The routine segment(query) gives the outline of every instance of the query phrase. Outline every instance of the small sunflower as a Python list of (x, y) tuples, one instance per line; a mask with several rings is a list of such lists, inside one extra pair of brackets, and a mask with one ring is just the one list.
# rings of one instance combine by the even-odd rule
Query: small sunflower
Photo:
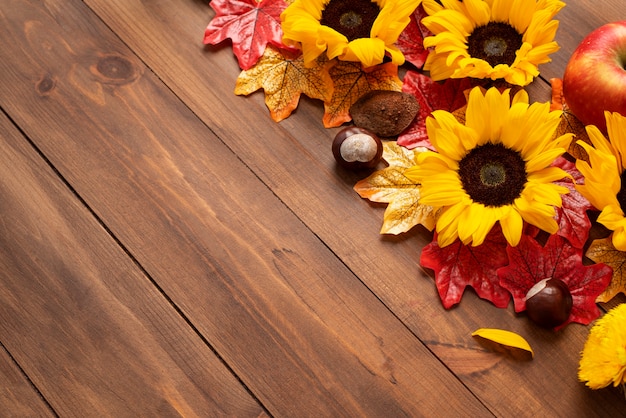
[(626, 304), (620, 304), (608, 312), (594, 324), (590, 332), (582, 353), (579, 368), (578, 379), (592, 389), (600, 389), (611, 385), (615, 386), (621, 385), (626, 386)]
[(559, 229), (555, 219), (555, 206), (561, 206), (561, 195), (568, 192), (568, 188), (552, 183), (568, 176), (562, 169), (550, 166), (554, 160), (565, 152), (565, 147), (571, 139), (571, 133), (551, 139), (560, 121), (561, 111), (550, 111), (548, 103), (534, 103), (529, 105), (527, 93), (523, 90), (517, 93), (511, 102), (509, 89), (501, 93), (494, 87), (484, 93), (477, 87), (470, 91), (465, 118), (466, 122), (462, 125), (450, 112), (435, 110), (426, 122), (428, 135), (437, 152), (430, 151), (419, 154), (416, 165), (404, 174), (421, 186), (420, 203), (442, 209), (437, 222), (438, 242), (441, 247), (451, 244), (458, 238), (465, 244), (480, 245), (494, 225), (499, 222), (507, 242), (513, 246), (517, 246), (522, 234), (523, 220), (553, 234)]
[(440, 3), (435, 0), (424, 0), (423, 5), (429, 15), (421, 21), (434, 35), (424, 39), (424, 47), (432, 48), (424, 67), (435, 81), (451, 78), (460, 78), (471, 77), (476, 78), (503, 79), (513, 85), (526, 86), (539, 74), (537, 65), (551, 61), (548, 55), (560, 49), (554, 39), (558, 26), (558, 21), (552, 19), (565, 4), (558, 0), (444, 0)]
[(585, 178), (584, 185), (576, 185), (579, 192), (596, 208), (601, 211), (597, 221), (613, 231), (612, 241), (615, 248), (621, 251), (626, 251), (626, 218), (625, 214), (626, 206), (626, 118), (618, 113), (604, 112), (607, 123), (608, 141), (603, 135), (598, 128), (592, 125), (586, 127), (587, 133), (594, 147), (582, 141), (577, 141), (586, 151), (589, 157), (589, 162), (578, 160), (575, 165)]
[(287, 45), (294, 46), (301, 45), (305, 63), (309, 65), (326, 50), (329, 60), (338, 57), (341, 60), (361, 62), (366, 68), (382, 63), (387, 53), (393, 63), (400, 65), (404, 62), (404, 57), (395, 44), (400, 34), (410, 21), (410, 16), (421, 2), (420, 0), (296, 0), (281, 13), (282, 28), (284, 33), (283, 42)]

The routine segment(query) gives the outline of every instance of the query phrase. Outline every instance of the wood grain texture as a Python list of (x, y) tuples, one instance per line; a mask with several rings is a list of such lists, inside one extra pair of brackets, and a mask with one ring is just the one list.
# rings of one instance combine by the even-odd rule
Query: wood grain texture
[[(0, 333), (4, 345), (57, 414), (64, 416), (207, 416), (217, 412), (228, 415), (258, 416), (263, 409), (141, 271), (2, 114), (0, 118), (0, 151), (3, 162), (0, 166), (0, 212), (3, 218), (0, 227), (0, 279), (3, 287), (0, 296)], [(0, 397), (3, 413), (12, 409), (10, 398)]]
[(419, 340), (371, 293), (299, 219), (175, 96), (80, 2), (48, 2), (44, 8), (34, 3), (13, 0), (4, 11), (3, 36), (12, 47), (3, 49), (2, 105), (63, 176), (249, 388), (273, 414), (324, 416), (357, 415), (431, 415), (443, 411), (449, 414), (489, 415), (485, 408)]
[[(21, 164), (1, 166), (0, 185), (11, 192), (2, 204), (0, 271), (16, 272), (1, 278), (11, 292), (1, 297), (23, 300), (55, 298), (27, 309), (14, 302), (0, 308), (5, 330), (0, 338), (50, 404), (64, 414), (78, 416), (87, 404), (119, 417), (128, 398), (139, 398), (147, 410), (175, 416), (177, 405), (188, 405), (185, 415), (364, 416), (623, 416), (624, 402), (619, 390), (589, 391), (576, 378), (579, 353), (589, 329), (575, 324), (558, 333), (541, 330), (510, 309), (497, 309), (468, 291), (460, 305), (447, 311), (440, 305), (430, 272), (419, 268), (420, 249), (433, 237), (420, 227), (399, 237), (380, 237), (383, 207), (362, 201), (351, 188), (362, 176), (336, 168), (329, 146), (336, 129), (323, 129), (321, 103), (303, 98), (296, 113), (278, 125), (270, 120), (261, 92), (241, 98), (232, 94), (239, 69), (228, 44), (204, 48), (201, 35), (214, 14), (205, 0), (71, 0), (6, 0), (0, 7), (0, 105), (42, 156), (4, 120), (2, 149)], [(602, 1), (603, 5), (575, 0), (561, 13), (560, 50), (529, 89), (532, 100), (549, 101), (551, 91), (545, 80), (562, 73), (566, 59), (587, 30), (624, 11), (620, 0)], [(533, 362), (520, 362), (483, 350), (469, 335), (479, 327), (506, 328), (526, 336), (537, 354)], [(50, 359), (39, 349), (47, 343), (59, 349)], [(213, 349), (241, 383), (237, 382), (214, 358)], [(84, 394), (80, 399), (66, 394), (75, 385)], [(207, 364), (220, 372), (208, 382)], [(61, 176), (92, 213), (63, 185)], [(102, 379), (109, 391), (93, 390)], [(123, 366), (107, 369), (113, 358)], [(55, 168), (54, 173), (43, 163), (42, 155)], [(24, 333), (31, 325), (42, 334)], [(95, 372), (85, 366), (95, 357)], [(172, 389), (164, 396), (160, 382)], [(147, 375), (145, 388), (136, 382)]]
[(41, 397), (28, 379), (3, 347), (0, 347), (0, 405), (2, 408), (2, 414), (6, 416), (17, 417), (28, 417), (32, 416), (43, 417), (53, 417), (54, 413)]

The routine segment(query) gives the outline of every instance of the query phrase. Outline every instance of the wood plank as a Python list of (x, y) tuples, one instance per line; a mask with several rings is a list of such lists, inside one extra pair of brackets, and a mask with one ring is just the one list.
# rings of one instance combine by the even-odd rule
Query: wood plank
[[(430, 347), (497, 416), (516, 416), (537, 413), (568, 415), (606, 413), (619, 413), (622, 407), (619, 393), (608, 391), (598, 393), (586, 390), (576, 379), (578, 355), (589, 329), (575, 325), (558, 334), (540, 330), (509, 310), (498, 310), (468, 294), (460, 307), (444, 311), (437, 298), (429, 273), (418, 268), (419, 251), (430, 239), (430, 234), (418, 229), (400, 237), (378, 237), (383, 208), (365, 203), (350, 190), (359, 176), (336, 169), (329, 148), (334, 131), (321, 128), (321, 106), (316, 102), (304, 99), (295, 115), (279, 124), (267, 126), (269, 118), (260, 93), (247, 98), (235, 97), (232, 93), (238, 69), (228, 44), (200, 52), (201, 33), (213, 14), (203, 3), (116, 1), (86, 0), (89, 4), (142, 58), (237, 154), (363, 281), (419, 337)], [(540, 355), (530, 364), (517, 364), (480, 352), (481, 361), (476, 360), (476, 346), (468, 337), (473, 330), (483, 326), (501, 327), (519, 332), (527, 337)], [(619, 2), (609, 0), (607, 9), (598, 8), (596, 3), (573, 1), (567, 5), (584, 15), (588, 8), (613, 10)], [(530, 87), (534, 100), (549, 101), (549, 87), (539, 81)], [(572, 32), (579, 30), (576, 20), (564, 20), (561, 26)], [(174, 34), (167, 37), (158, 36), (163, 33)]]
[[(257, 416), (263, 413), (262, 408), (185, 320), (100, 225), (4, 116), (0, 113), (0, 152), (2, 156), (0, 167), (0, 214), (0, 277), (2, 289), (0, 296), (0, 333), (4, 345), (58, 415), (77, 416), (207, 416), (219, 411), (225, 415)], [(12, 409), (11, 403), (0, 405), (3, 413)], [(0, 401), (12, 401), (6, 397), (0, 397)]]
[(33, 416), (42, 417), (54, 417), (53, 412), (41, 397), (27, 378), (15, 363), (4, 348), (0, 346), (0, 405), (4, 416), (19, 417), (29, 417)]
[[(12, 0), (3, 6), (2, 38), (6, 40), (0, 61), (0, 103), (120, 241), (266, 407), (275, 415), (419, 415), (450, 414), (489, 415), (484, 407), (336, 257), (266, 186), (113, 35), (80, 1), (50, 1), (45, 3)], [(230, 130), (240, 121), (230, 118)], [(169, 10), (177, 14), (178, 6), (172, 3)], [(263, 136), (272, 132), (257, 126)], [(219, 77), (208, 82), (219, 85)], [(220, 109), (218, 100), (210, 108)]]

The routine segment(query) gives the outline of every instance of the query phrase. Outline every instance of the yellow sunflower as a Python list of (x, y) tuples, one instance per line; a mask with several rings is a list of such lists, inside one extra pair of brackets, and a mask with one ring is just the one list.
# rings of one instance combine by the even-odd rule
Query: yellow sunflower
[(608, 312), (594, 324), (590, 332), (582, 353), (579, 368), (579, 380), (592, 389), (601, 389), (613, 383), (613, 386), (626, 385), (626, 304), (620, 304)]
[(568, 176), (562, 169), (550, 166), (553, 161), (565, 152), (565, 147), (571, 139), (571, 133), (552, 139), (560, 120), (561, 111), (550, 111), (548, 103), (529, 103), (527, 93), (523, 90), (517, 93), (511, 102), (509, 89), (501, 93), (493, 87), (484, 93), (477, 87), (471, 90), (468, 101), (465, 124), (460, 123), (450, 112), (435, 110), (426, 122), (427, 132), (432, 144), (438, 152), (429, 151), (419, 154), (416, 165), (405, 173), (410, 179), (421, 185), (421, 203), (441, 210), (436, 226), (439, 246), (447, 246), (458, 238), (465, 244), (480, 245), (496, 222), (500, 223), (506, 240), (515, 247), (520, 241), (524, 220), (552, 234), (559, 229), (555, 219), (555, 206), (561, 207), (561, 196), (569, 190), (552, 182)]
[(548, 55), (560, 49), (554, 39), (558, 26), (558, 21), (552, 19), (565, 4), (558, 0), (442, 0), (440, 5), (436, 0), (424, 0), (423, 5), (429, 15), (421, 21), (434, 35), (424, 39), (424, 47), (432, 48), (424, 67), (434, 80), (471, 77), (478, 78), (503, 79), (511, 84), (522, 86), (529, 84), (539, 73), (537, 65), (551, 61)]
[(609, 141), (605, 138), (598, 128), (592, 125), (586, 127), (587, 133), (594, 147), (582, 141), (576, 142), (586, 149), (589, 158), (589, 162), (578, 160), (575, 165), (585, 178), (584, 185), (577, 185), (577, 189), (595, 207), (601, 211), (597, 221), (613, 231), (612, 241), (615, 248), (621, 251), (626, 251), (626, 219), (624, 211), (626, 207), (626, 176), (625, 170), (626, 164), (626, 118), (618, 113), (605, 112)]
[(337, 57), (341, 60), (361, 62), (366, 68), (382, 63), (385, 55), (389, 55), (393, 63), (400, 65), (404, 62), (404, 56), (394, 44), (401, 33), (410, 21), (410, 16), (422, 0), (296, 0), (281, 13), (284, 44), (292, 46), (301, 46), (305, 63), (310, 66), (325, 50), (329, 59)]

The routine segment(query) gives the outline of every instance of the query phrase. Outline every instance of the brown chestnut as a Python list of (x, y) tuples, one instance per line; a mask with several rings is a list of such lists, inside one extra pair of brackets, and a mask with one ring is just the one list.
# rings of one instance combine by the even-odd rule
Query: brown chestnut
[(335, 137), (332, 144), (332, 152), (337, 162), (342, 166), (349, 169), (362, 169), (373, 168), (378, 164), (382, 157), (383, 147), (380, 138), (372, 132), (366, 129), (354, 126), (350, 126), (339, 131)]
[(573, 303), (572, 296), (567, 285), (561, 280), (557, 278), (546, 278), (535, 284), (528, 292), (526, 296), (526, 309), (528, 317), (534, 322), (546, 328), (552, 328), (562, 324), (569, 318)]

